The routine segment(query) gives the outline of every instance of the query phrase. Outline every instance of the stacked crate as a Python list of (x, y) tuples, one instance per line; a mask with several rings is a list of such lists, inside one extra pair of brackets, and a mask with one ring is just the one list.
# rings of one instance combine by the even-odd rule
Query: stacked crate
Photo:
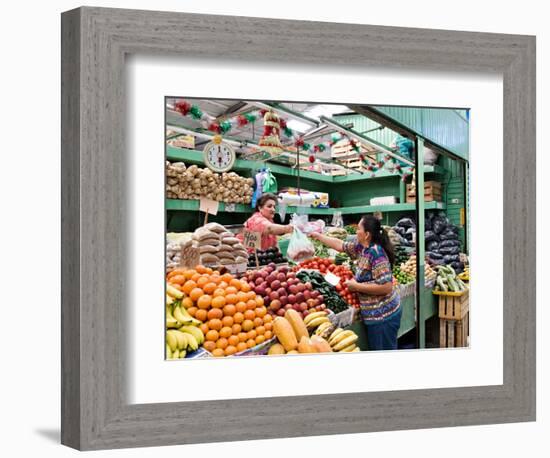
[(440, 348), (457, 347), (464, 347), (468, 346), (469, 325), (469, 289), (462, 292), (448, 292), (438, 291), (433, 293), (439, 296), (440, 341)]
[[(433, 201), (442, 202), (442, 187), (440, 182), (434, 181), (426, 181), (424, 184), (424, 201)], [(406, 203), (414, 203), (416, 196), (416, 190), (414, 184), (408, 184), (407, 187)]]

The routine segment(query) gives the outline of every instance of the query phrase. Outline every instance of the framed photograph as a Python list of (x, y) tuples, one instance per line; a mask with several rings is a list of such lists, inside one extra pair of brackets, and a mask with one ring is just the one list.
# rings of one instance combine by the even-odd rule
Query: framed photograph
[(526, 36), (83, 7), (62, 14), (62, 444), (84, 450), (244, 440), (527, 421), (535, 421), (535, 37)]

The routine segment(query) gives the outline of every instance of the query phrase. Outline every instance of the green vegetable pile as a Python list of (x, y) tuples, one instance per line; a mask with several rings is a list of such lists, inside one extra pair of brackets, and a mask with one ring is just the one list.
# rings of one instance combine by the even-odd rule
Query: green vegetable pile
[(347, 231), (347, 233), (351, 235), (355, 235), (356, 233), (356, 226), (352, 225), (348, 225), (343, 228)]
[(464, 291), (468, 288), (464, 283), (456, 274), (455, 270), (450, 266), (442, 266), (437, 266), (438, 274), (436, 280), (435, 291), (453, 292), (460, 292)]
[(395, 264), (398, 265), (405, 262), (409, 259), (410, 255), (404, 247), (400, 245), (399, 245), (394, 248), (396, 258), (395, 260)]
[(415, 279), (414, 277), (407, 273), (401, 271), (401, 269), (399, 265), (395, 265), (393, 268), (392, 272), (394, 277), (395, 277), (399, 284), (408, 284), (414, 281)]
[(335, 313), (339, 313), (349, 308), (349, 304), (341, 297), (333, 286), (325, 280), (322, 274), (316, 271), (308, 271), (310, 272), (300, 271), (296, 276), (304, 283), (310, 282), (313, 288), (321, 293), (326, 307)]
[(351, 258), (345, 253), (338, 253), (335, 257), (335, 264), (337, 265), (341, 265), (347, 262), (350, 262)]
[(318, 240), (312, 239), (313, 244), (315, 249), (315, 253), (314, 256), (325, 258), (329, 258), (328, 248)]

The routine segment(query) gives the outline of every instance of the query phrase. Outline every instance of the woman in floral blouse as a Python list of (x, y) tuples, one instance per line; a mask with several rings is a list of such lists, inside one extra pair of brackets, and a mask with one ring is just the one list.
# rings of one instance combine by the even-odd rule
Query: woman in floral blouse
[(351, 258), (356, 260), (357, 268), (355, 280), (350, 280), (347, 284), (349, 291), (358, 293), (361, 306), (360, 314), (367, 330), (367, 334), (369, 350), (384, 350), (397, 349), (397, 333), (400, 326), (402, 311), (400, 305), (400, 296), (392, 281), (392, 268), (395, 258), (392, 245), (385, 230), (381, 226), (380, 221), (372, 215), (365, 215), (358, 224), (356, 239), (346, 242), (320, 234), (311, 234), (311, 237), (317, 239), (327, 246), (341, 252), (346, 252)]

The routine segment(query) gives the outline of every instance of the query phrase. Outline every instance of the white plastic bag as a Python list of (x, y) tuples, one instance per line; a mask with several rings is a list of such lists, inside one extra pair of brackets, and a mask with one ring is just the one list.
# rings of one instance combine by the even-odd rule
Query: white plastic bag
[(315, 249), (312, 243), (304, 233), (295, 227), (290, 239), (287, 251), (287, 258), (295, 262), (300, 262), (310, 258), (314, 256)]

